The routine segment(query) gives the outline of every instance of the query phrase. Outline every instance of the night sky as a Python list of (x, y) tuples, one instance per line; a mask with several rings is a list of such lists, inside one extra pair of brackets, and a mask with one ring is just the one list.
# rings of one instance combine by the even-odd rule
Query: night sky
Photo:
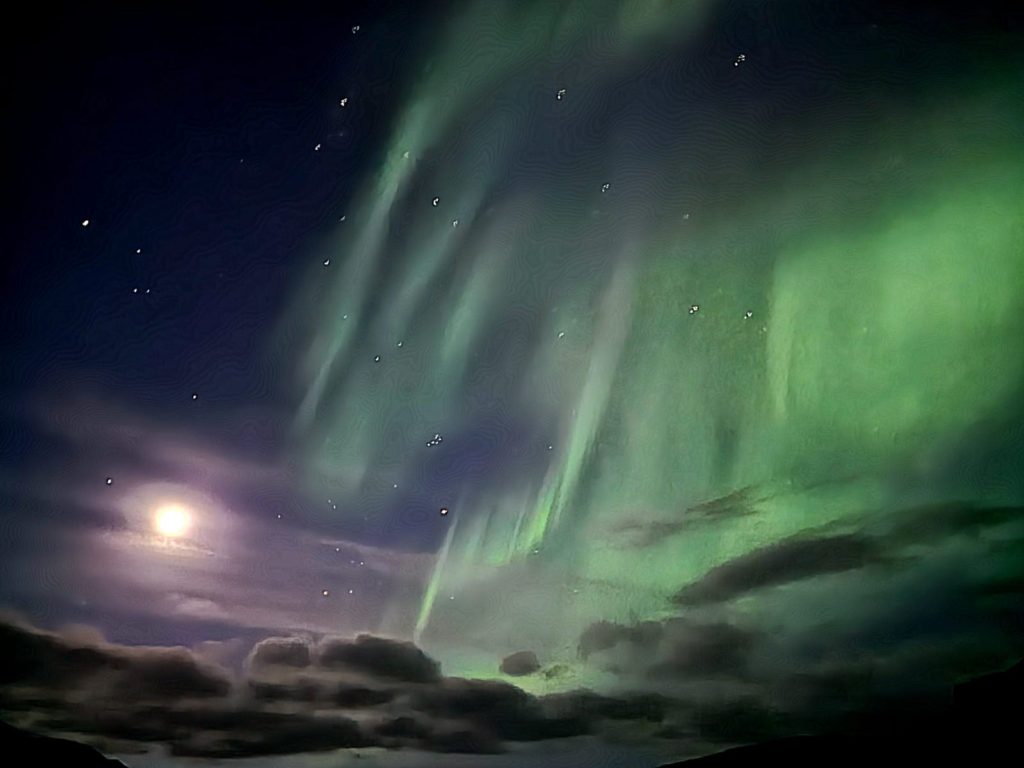
[(139, 768), (226, 763), (239, 766), (650, 766), (767, 738), (836, 728), (866, 713), (899, 715), (940, 706), (954, 681), (1004, 668), (1024, 655), (1024, 13), (988, 4), (741, 0), (453, 0), (449, 2), (61, 5), (28, 9), (8, 30), (5, 73), (8, 159), (0, 309), (0, 717), (19, 726), (87, 741)]

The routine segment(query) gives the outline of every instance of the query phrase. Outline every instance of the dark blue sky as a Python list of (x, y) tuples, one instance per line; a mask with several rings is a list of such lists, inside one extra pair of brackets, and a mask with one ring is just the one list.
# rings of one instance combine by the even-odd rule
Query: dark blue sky
[[(271, 377), (257, 367), (258, 352), (296, 270), (315, 244), (343, 214), (356, 180), (379, 151), (379, 138), (402, 95), (402, 61), (429, 30), (428, 20), (405, 4), (300, 4), (274, 10), (248, 4), (231, 7), (104, 10), (103, 6), (66, 7), (32, 16), (15, 31), (8, 108), (12, 162), (7, 177), (12, 196), (6, 249), (2, 332), (6, 363), (0, 376), (9, 401), (68, 368), (88, 368), (98, 385), (187, 419), (196, 413), (189, 396), (198, 390), (209, 405), (266, 396)], [(342, 95), (351, 98), (347, 109), (337, 106)]]

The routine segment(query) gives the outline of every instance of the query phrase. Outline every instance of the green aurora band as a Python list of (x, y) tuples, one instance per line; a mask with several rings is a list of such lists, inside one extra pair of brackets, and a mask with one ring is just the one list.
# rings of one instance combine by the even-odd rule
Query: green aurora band
[[(709, 62), (701, 37), (721, 8), (714, 2), (600, 2), (473, 3), (449, 22), (411, 86), (381, 160), (326, 249), (339, 267), (318, 268), (287, 319), (289, 344), (301, 344), (302, 401), (294, 424), (311, 495), (346, 499), (337, 509), (357, 526), (411, 486), (454, 511), (440, 526), (440, 552), (419, 600), (395, 598), (380, 628), (420, 639), (454, 673), (496, 678), (496, 657), (526, 647), (572, 668), (565, 680), (525, 681), (524, 687), (548, 690), (612, 680), (575, 658), (580, 631), (596, 620), (664, 619), (680, 613), (671, 596), (718, 565), (804, 531), (886, 530), (910, 506), (961, 499), (981, 505), (1020, 505), (1024, 497), (1018, 424), (1024, 372), (1024, 216), (1024, 101), (1019, 73), (973, 58), (960, 73), (913, 92), (894, 78), (880, 96), (849, 78), (842, 99), (803, 99), (783, 81), (765, 101), (722, 100), (696, 86), (662, 103), (631, 94), (626, 83), (649, 62), (676, 58), (696, 79), (711, 67), (723, 81), (744, 76), (729, 58)], [(828, 585), (744, 596), (731, 610), (752, 622), (780, 623), (795, 632), (811, 618), (861, 623), (880, 597), (911, 582), (838, 576)], [(437, 462), (466, 434), (489, 434), (498, 443), (511, 422), (530, 436), (505, 473)], [(1019, 546), (985, 565), (992, 573), (1018, 573)], [(452, 488), (444, 497), (423, 468), (438, 466)], [(947, 550), (945, 566), (971, 556), (966, 549)], [(786, 112), (770, 114), (771, 100), (793, 102)], [(434, 451), (423, 444), (437, 431), (446, 441)]]

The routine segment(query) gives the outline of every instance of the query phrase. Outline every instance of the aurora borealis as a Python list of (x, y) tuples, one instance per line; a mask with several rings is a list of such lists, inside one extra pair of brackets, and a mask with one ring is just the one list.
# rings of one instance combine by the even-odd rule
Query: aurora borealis
[[(26, 216), (25, 239), (49, 237), (43, 265), (20, 267), (14, 283), (51, 293), (13, 300), (6, 396), (0, 606), (18, 614), (0, 627), (7, 648), (3, 719), (96, 741), (134, 766), (180, 766), (179, 757), (233, 758), (250, 765), (370, 765), (653, 765), (730, 745), (831, 727), (856, 714), (934, 707), (955, 680), (1003, 668), (1024, 656), (1024, 411), (1024, 215), (1024, 82), (1019, 15), (977, 7), (749, 0), (477, 2), (256, 15), (243, 35), (226, 19), (184, 44), (158, 34), (149, 68), (174, 103), (143, 132), (121, 124), (141, 83), (87, 80), (116, 116), (83, 132), (111, 181), (76, 165), (70, 192), (30, 185), (49, 217)], [(9, 659), (56, 658), (86, 644), (119, 675), (142, 675), (172, 656), (186, 693), (152, 682), (150, 698), (85, 717), (72, 702), (85, 673), (21, 679)], [(515, 676), (499, 671), (503, 657), (534, 652), (540, 670)], [(153, 532), (153, 514), (176, 509), (174, 537)], [(138, 170), (143, 133), (167, 144)], [(153, 18), (130, 17), (110, 35), (144, 28)], [(235, 723), (266, 721), (267, 742)], [(98, 286), (88, 301), (67, 299), (83, 284)], [(136, 49), (113, 47), (114, 70)]]

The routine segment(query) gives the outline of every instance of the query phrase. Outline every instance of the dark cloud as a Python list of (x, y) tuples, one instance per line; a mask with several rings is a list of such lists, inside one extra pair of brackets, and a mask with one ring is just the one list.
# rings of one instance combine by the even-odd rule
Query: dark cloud
[(721, 603), (756, 590), (795, 582), (823, 575), (855, 570), (884, 560), (881, 546), (872, 538), (855, 534), (842, 534), (822, 537), (792, 537), (747, 553), (712, 569), (700, 579), (682, 588), (673, 598), (677, 604), (688, 606)]
[(430, 736), (431, 730), (430, 726), (421, 720), (410, 716), (400, 716), (387, 719), (376, 726), (375, 733), (383, 739), (393, 739), (407, 741), (414, 741), (425, 740)]
[(312, 703), (322, 699), (322, 689), (314, 680), (300, 679), (293, 682), (273, 682), (257, 680), (248, 680), (248, 686), (251, 697), (257, 702), (275, 702), (286, 701)]
[(203, 666), (187, 649), (147, 649), (129, 656), (129, 665), (117, 678), (114, 694), (120, 697), (138, 696), (142, 698), (164, 700), (200, 697), (224, 697), (232, 687), (230, 681), (222, 672)]
[(649, 547), (662, 541), (666, 538), (694, 525), (750, 515), (756, 512), (755, 504), (771, 497), (753, 486), (747, 486), (723, 496), (705, 501), (685, 508), (677, 520), (648, 522), (630, 521), (615, 527), (615, 533), (624, 535), (629, 546), (640, 548)]
[(664, 626), (659, 622), (643, 622), (629, 626), (602, 620), (591, 624), (581, 635), (577, 650), (579, 656), (585, 660), (593, 653), (608, 650), (623, 642), (645, 647), (650, 647), (655, 645), (660, 641)]
[(291, 714), (270, 716), (264, 712), (261, 717), (248, 720), (229, 731), (201, 731), (183, 740), (172, 742), (171, 755), (186, 757), (229, 758), (331, 751), (335, 749), (367, 746), (373, 743), (354, 720), (335, 716), (330, 717)]
[(439, 685), (427, 687), (415, 693), (412, 702), (413, 708), (434, 718), (470, 722), (478, 729), (504, 740), (515, 741), (529, 741), (574, 736), (589, 732), (591, 724), (573, 716), (563, 716), (545, 711), (538, 699), (513, 685), (498, 681), (470, 680), (459, 678), (445, 678)]
[(502, 673), (512, 676), (522, 676), (529, 675), (540, 669), (540, 664), (535, 653), (531, 651), (519, 651), (503, 658), (499, 668)]
[(724, 677), (742, 677), (746, 672), (750, 653), (758, 636), (752, 632), (724, 622), (701, 624), (677, 618), (666, 623), (665, 635), (660, 647), (659, 660), (648, 668), (648, 676), (653, 678), (668, 677), (680, 677), (688, 679), (704, 679)]
[(77, 686), (89, 677), (102, 673), (115, 671), (123, 665), (121, 661), (98, 649), (84, 646), (73, 647), (51, 634), (35, 630), (19, 624), (0, 622), (0, 685), (32, 684), (55, 689)]
[(373, 677), (412, 683), (424, 683), (437, 682), (440, 678), (440, 665), (412, 643), (364, 634), (353, 639), (335, 638), (324, 641), (318, 649), (317, 664), (323, 668), (351, 671)]
[(388, 689), (379, 689), (358, 685), (342, 683), (329, 692), (329, 701), (336, 706), (344, 708), (363, 708), (372, 707), (387, 703), (393, 700), (395, 696), (395, 691)]
[(676, 678), (701, 679), (745, 676), (749, 658), (758, 634), (725, 622), (701, 623), (682, 618), (676, 618), (658, 622), (643, 622), (629, 626), (605, 621), (595, 622), (582, 633), (577, 652), (585, 661), (593, 654), (614, 650), (623, 645), (628, 654), (615, 656), (623, 660), (623, 664), (612, 667), (617, 674), (644, 672), (649, 678)]
[(749, 485), (724, 495), (688, 506), (679, 513), (678, 519), (653, 521), (633, 520), (615, 526), (614, 531), (623, 538), (627, 546), (643, 548), (659, 544), (667, 537), (696, 526), (749, 516), (758, 513), (758, 505), (795, 493), (811, 491), (820, 487), (839, 484), (855, 479), (853, 475), (803, 483), (796, 487), (790, 484), (780, 487)]
[(333, 750), (345, 747), (365, 746), (373, 742), (353, 720), (332, 714), (326, 716), (309, 712), (276, 712), (247, 707), (224, 708), (206, 707), (182, 709), (171, 706), (154, 706), (120, 711), (110, 707), (98, 708), (80, 707), (38, 723), (39, 727), (56, 731), (99, 735), (133, 741), (167, 744), (172, 755), (180, 756), (231, 758)]
[(566, 664), (553, 664), (546, 668), (541, 672), (545, 679), (549, 680), (563, 677), (569, 673), (570, 669)]
[(886, 534), (886, 540), (896, 544), (919, 544), (943, 541), (955, 535), (976, 536), (986, 529), (1024, 519), (1024, 506), (982, 506), (969, 502), (947, 502), (936, 504), (924, 505), (901, 511), (893, 515), (897, 521)]
[[(696, 739), (709, 744), (737, 743), (772, 738), (799, 730), (816, 731), (849, 716), (886, 706), (884, 679), (901, 691), (907, 690), (906, 679), (920, 679), (928, 669), (948, 668), (949, 673), (992, 661), (986, 656), (971, 662), (972, 644), (960, 649), (914, 645), (889, 656), (864, 654), (811, 665), (800, 675), (781, 672), (764, 685), (753, 685), (744, 677), (751, 648), (762, 636), (735, 625), (677, 618), (628, 626), (601, 621), (589, 628), (581, 645), (596, 654), (631, 649), (636, 672), (668, 682), (730, 678), (750, 693), (705, 693), (703, 687), (682, 689), (684, 698), (645, 692), (604, 695), (584, 690), (537, 697), (507, 682), (468, 679), (408, 673), (409, 663), (398, 665), (413, 682), (395, 673), (394, 658), (421, 659), (419, 670), (438, 670), (437, 664), (414, 645), (383, 638), (332, 639), (319, 645), (309, 642), (313, 660), (323, 649), (380, 648), (389, 666), (367, 663), (363, 656), (343, 656), (344, 664), (297, 667), (273, 663), (234, 681), (225, 671), (201, 664), (188, 650), (116, 646), (82, 632), (71, 635), (44, 632), (21, 624), (0, 623), (5, 684), (0, 691), (0, 709), (6, 718), (38, 730), (127, 745), (163, 743), (173, 756), (227, 759), (373, 746), (482, 754), (504, 751), (506, 744), (586, 735), (643, 734)], [(289, 645), (273, 642), (258, 645), (249, 658)], [(129, 679), (138, 681), (138, 690), (130, 694), (120, 686)], [(361, 710), (358, 722), (341, 710)], [(54, 665), (48, 670), (33, 654)], [(292, 648), (286, 658), (301, 658)]]
[(157, 648), (116, 646), (100, 642), (94, 644), (74, 643), (60, 636), (15, 623), (0, 622), (0, 683), (9, 686), (40, 688), (52, 691), (87, 690), (92, 697), (106, 695), (124, 701), (137, 701), (224, 697), (231, 689), (231, 679), (223, 670), (202, 662), (185, 648)]
[(594, 722), (600, 720), (630, 720), (657, 723), (662, 721), (673, 707), (679, 707), (680, 703), (659, 694), (632, 694), (619, 697), (604, 696), (587, 690), (579, 690), (571, 692), (546, 696), (540, 699), (545, 710), (562, 718), (575, 719), (581, 722)]
[(250, 665), (255, 669), (279, 666), (294, 668), (304, 668), (310, 666), (311, 662), (310, 646), (308, 641), (302, 638), (271, 637), (261, 641), (254, 647), (250, 657)]
[[(316, 645), (298, 638), (272, 638), (253, 647), (247, 674), (236, 681), (224, 670), (202, 662), (187, 649), (116, 646), (99, 639), (44, 632), (22, 624), (0, 621), (0, 713), (33, 729), (77, 735), (89, 741), (115, 740), (128, 746), (162, 742), (175, 757), (236, 758), (373, 746), (414, 748), (442, 752), (490, 753), (503, 751), (505, 742), (564, 738), (600, 731), (606, 721), (659, 721), (668, 703), (655, 697), (606, 697), (582, 691), (560, 697), (538, 698), (507, 682), (441, 677), (439, 664), (411, 643), (364, 635), (351, 640), (333, 638)], [(350, 709), (366, 710), (367, 720), (362, 724), (338, 713)], [(375, 707), (385, 707), (377, 721), (373, 719)]]

